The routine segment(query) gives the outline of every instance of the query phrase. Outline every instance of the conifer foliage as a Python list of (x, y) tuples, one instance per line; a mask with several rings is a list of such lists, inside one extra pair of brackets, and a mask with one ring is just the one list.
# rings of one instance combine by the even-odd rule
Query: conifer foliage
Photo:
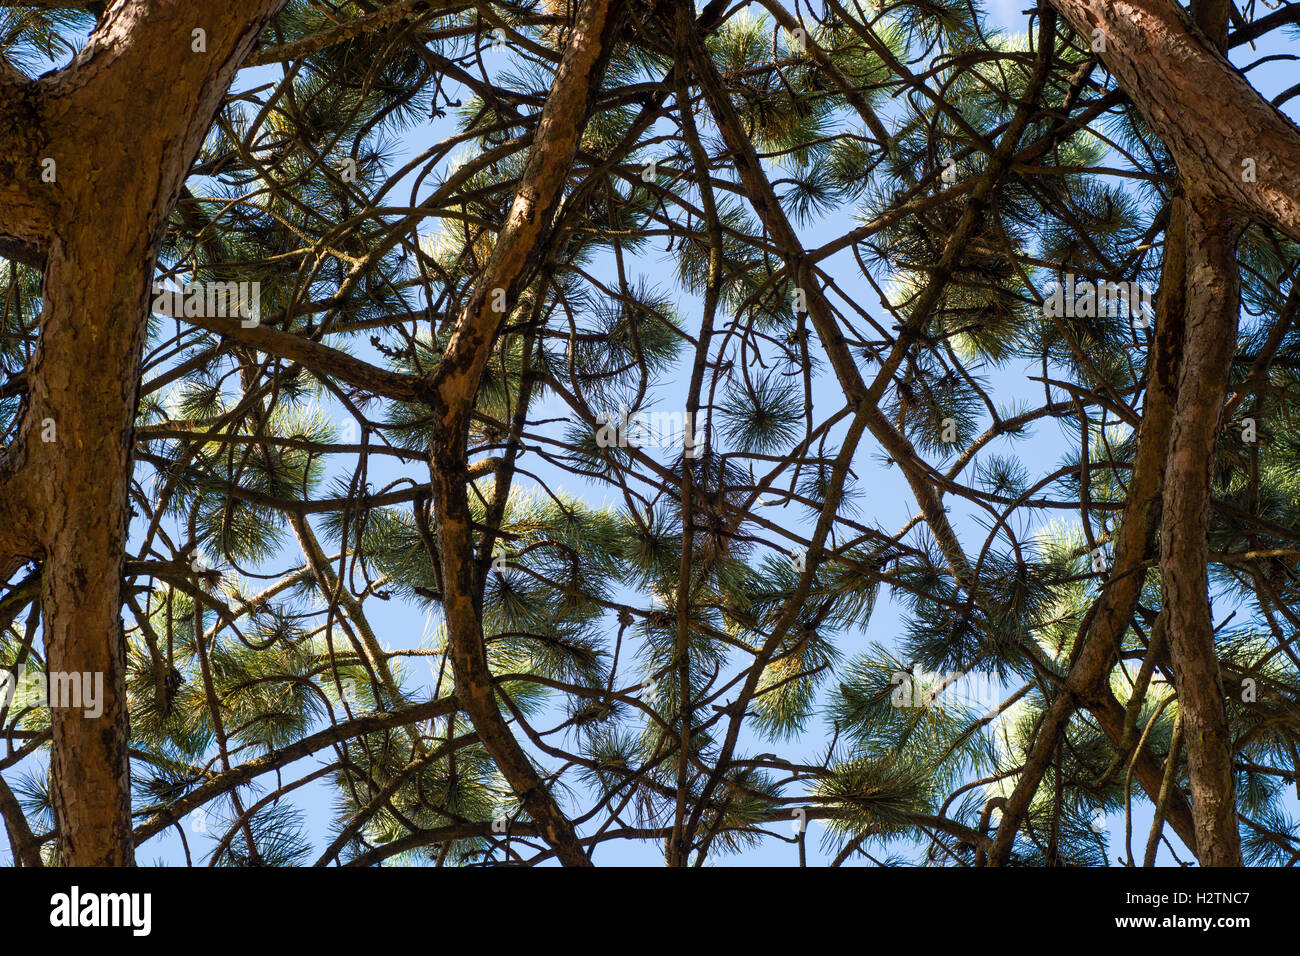
[(227, 866), (710, 863), (725, 855), (802, 864), (1058, 865), (1295, 863), (1300, 772), (1300, 329), (1300, 132), (1287, 116), (1298, 90), (1269, 86), (1265, 52), (1296, 36), (1300, 7), (1160, 0), (1041, 0), (1009, 30), (969, 0), (709, 0), (291, 0), (31, 2), (0, 4), (0, 664), (9, 676), (0, 705), (0, 811), (16, 866), (167, 861)]

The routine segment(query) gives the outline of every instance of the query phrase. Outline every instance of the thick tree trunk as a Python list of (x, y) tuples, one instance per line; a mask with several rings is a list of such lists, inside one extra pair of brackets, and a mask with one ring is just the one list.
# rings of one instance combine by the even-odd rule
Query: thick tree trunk
[(282, 0), (235, 0), (197, 10), (181, 0), (137, 0), (115, 4), (68, 68), (34, 82), (8, 72), (0, 76), (0, 167), (9, 174), (0, 190), (0, 231), (45, 256), (39, 347), (27, 375), (29, 388), (18, 439), (0, 464), (0, 518), (11, 519), (0, 536), (0, 572), (26, 559), (41, 562), (44, 637), (49, 671), (100, 675), (103, 713), (88, 717), (84, 707), (51, 707), (53, 802), (61, 861), (73, 865), (128, 865), (133, 862), (123, 639), (120, 607), (134, 420), (142, 346), (156, 251), (170, 209), (231, 79)]
[(1229, 4), (1220, 0), (1193, 0), (1190, 17), (1168, 0), (1051, 0), (1082, 36), (1106, 40), (1101, 57), (1174, 157), (1186, 195), (1170, 204), (1184, 222), (1170, 221), (1166, 248), (1185, 252), (1182, 295), (1185, 313), (1174, 417), (1166, 461), (1161, 536), (1161, 567), (1165, 606), (1169, 616), (1170, 651), (1187, 746), (1198, 857), (1203, 865), (1241, 865), (1230, 743), (1208, 598), (1208, 523), (1210, 467), (1235, 340), (1240, 295), (1232, 217), (1247, 214), (1300, 239), (1300, 129), (1264, 100), (1225, 58)]
[(1300, 128), (1262, 97), (1214, 46), (1223, 35), (1227, 5), (1214, 0), (1195, 3), (1193, 12), (1205, 18), (1203, 32), (1193, 26), (1183, 11), (1169, 0), (1051, 0), (1053, 4), (1084, 39), (1105, 38), (1105, 49), (1098, 54), (1172, 155), (1184, 180), (1233, 210), (1251, 214), (1300, 240)]
[[(53, 243), (47, 263), (44, 330), (34, 368), (31, 402), (53, 425), (55, 438), (43, 458), (43, 479), (27, 502), (42, 519), (44, 641), (49, 672), (102, 675), (102, 715), (69, 706), (51, 706), (52, 733), (51, 770), (54, 813), (62, 859), (77, 865), (124, 865), (132, 860), (124, 649), (119, 604), (127, 527), (131, 424), (134, 415), (148, 274), (140, 275), (148, 238), (142, 229), (130, 234), (81, 234)], [(103, 254), (105, 242), (133, 255), (131, 263)], [(78, 357), (77, 361), (53, 361), (55, 357)]]

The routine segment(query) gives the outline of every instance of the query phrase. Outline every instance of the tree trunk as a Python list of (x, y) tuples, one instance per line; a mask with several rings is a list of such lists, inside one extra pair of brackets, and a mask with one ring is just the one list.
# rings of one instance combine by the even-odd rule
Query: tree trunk
[(587, 0), (577, 10), (568, 45), (546, 101), (518, 190), (496, 244), (434, 375), (429, 402), (435, 424), (429, 460), (436, 516), (438, 558), (442, 566), (443, 603), (457, 696), (488, 751), (538, 829), (565, 866), (591, 865), (574, 830), (501, 715), (486, 653), (481, 623), (483, 569), (475, 559), (474, 532), (467, 491), (468, 475), (467, 452), (468, 428), (481, 378), (499, 330), (543, 255), (567, 178), (623, 18), (623, 0)]
[[(147, 235), (141, 230), (109, 238), (93, 232), (54, 242), (47, 263), (44, 329), (34, 367), (32, 405), (54, 425), (56, 439), (45, 456), (39, 500), (28, 502), (42, 518), (44, 640), (49, 672), (103, 675), (103, 715), (87, 716), (83, 709), (52, 705), (51, 777), (55, 819), (62, 859), (73, 865), (124, 865), (132, 859), (124, 643), (119, 610), (128, 515), (127, 488), (131, 470), (130, 437), (135, 405), (148, 274), (139, 276)], [(135, 254), (135, 268), (102, 252), (107, 241)], [(51, 361), (52, 356), (77, 357), (79, 361)]]
[(0, 166), (10, 174), (0, 192), (1, 231), (39, 252), (45, 262), (39, 346), (31, 366), (19, 437), (0, 464), (0, 517), (13, 519), (0, 538), (0, 572), (26, 559), (41, 563), (44, 637), (49, 672), (101, 675), (103, 714), (87, 716), (84, 707), (52, 707), (52, 792), (60, 861), (73, 865), (129, 865), (133, 862), (123, 635), (120, 608), (135, 411), (144, 333), (157, 247), (179, 190), (234, 74), (282, 0), (234, 0), (197, 11), (181, 0), (137, 0), (113, 5), (70, 66), (34, 82), (8, 71), (0, 79), (6, 95), (0, 109)]
[(1211, 0), (1194, 5), (1196, 15), (1205, 17), (1203, 30), (1198, 30), (1171, 0), (1051, 0), (1056, 8), (1088, 43), (1103, 38), (1106, 46), (1098, 54), (1172, 155), (1183, 178), (1233, 211), (1248, 212), (1300, 241), (1300, 128), (1263, 98), (1215, 47), (1225, 28), (1210, 18), (1226, 16), (1227, 5)]
[[(1087, 703), (1117, 747), (1123, 738), (1123, 711), (1117, 727), (1111, 710), (1109, 681), (1122, 637), (1131, 621), (1143, 582), (1142, 565), (1153, 550), (1160, 519), (1165, 464), (1175, 407), (1185, 316), (1184, 287), (1184, 200), (1177, 196), (1171, 203), (1165, 255), (1158, 298), (1155, 336), (1147, 367), (1146, 394), (1128, 495), (1115, 542), (1113, 567), (1092, 610), (1081, 625), (1071, 657), (1070, 671), (1061, 692), (1046, 713), (1014, 790), (1005, 805), (990, 858), (992, 865), (1004, 865), (1009, 859), (1015, 836), (1070, 717), (1079, 706)], [(1160, 778), (1152, 776), (1148, 760), (1138, 758), (1138, 778), (1154, 801), (1159, 792)], [(1169, 816), (1184, 841), (1194, 850), (1192, 830), (1178, 805)]]
[(1169, 614), (1170, 651), (1187, 746), (1198, 857), (1203, 865), (1242, 865), (1224, 694), (1214, 641), (1208, 592), (1208, 520), (1211, 463), (1234, 346), (1240, 301), (1234, 218), (1250, 216), (1300, 239), (1300, 129), (1259, 95), (1224, 57), (1230, 4), (1222, 0), (1192, 0), (1191, 17), (1167, 0), (1051, 0), (1082, 36), (1104, 40), (1101, 57), (1174, 157), (1187, 198), (1175, 198), (1171, 205), (1185, 220), (1179, 229), (1172, 216), (1165, 248), (1186, 251), (1183, 286), (1186, 320), (1177, 385), (1177, 402), (1166, 462), (1161, 542), (1161, 567), (1165, 606)]
[(1236, 817), (1232, 757), (1223, 688), (1215, 646), (1208, 589), (1208, 515), (1210, 499), (1210, 471), (1236, 337), (1240, 297), (1234, 226), (1212, 200), (1193, 199), (1186, 202), (1186, 287), (1187, 319), (1179, 381), (1178, 398), (1166, 465), (1161, 543), (1161, 575), (1169, 630), (1170, 652), (1187, 748), (1198, 858), (1204, 866), (1241, 866), (1242, 858)]

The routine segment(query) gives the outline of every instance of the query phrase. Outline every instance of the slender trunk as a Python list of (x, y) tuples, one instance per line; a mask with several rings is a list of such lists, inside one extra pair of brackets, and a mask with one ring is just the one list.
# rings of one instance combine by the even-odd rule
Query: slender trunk
[(1175, 720), (1160, 790), (1156, 803), (1155, 812), (1144, 855), (1143, 866), (1149, 868), (1154, 866), (1165, 819), (1176, 784), (1178, 773), (1178, 765), (1182, 747), (1182, 718), (1180, 714)]
[(1233, 224), (1212, 201), (1188, 201), (1186, 249), (1188, 253), (1186, 280), (1187, 322), (1179, 381), (1179, 391), (1165, 474), (1161, 561), (1164, 607), (1169, 617), (1170, 653), (1187, 748), (1198, 857), (1204, 866), (1241, 866), (1242, 858), (1236, 816), (1232, 756), (1223, 689), (1215, 645), (1208, 589), (1208, 519), (1212, 460), (1235, 343), (1240, 299)]
[[(1080, 627), (1071, 657), (1070, 670), (1060, 694), (1047, 710), (1011, 796), (1007, 799), (989, 860), (993, 866), (1008, 862), (1014, 839), (1050, 761), (1057, 739), (1078, 707), (1090, 703), (1117, 747), (1123, 737), (1123, 709), (1116, 728), (1104, 699), (1111, 698), (1108, 682), (1122, 636), (1128, 627), (1142, 587), (1144, 562), (1152, 550), (1160, 519), (1163, 476), (1177, 393), (1177, 381), (1185, 320), (1184, 283), (1184, 236), (1185, 200), (1176, 196), (1171, 202), (1153, 345), (1148, 360), (1145, 401), (1127, 499), (1115, 543), (1113, 567), (1093, 608)], [(1137, 767), (1139, 779), (1154, 800), (1159, 791), (1159, 781), (1152, 781), (1142, 760)], [(1179, 834), (1186, 842), (1191, 835), (1185, 828)]]
[(469, 423), (481, 379), (499, 330), (544, 255), (565, 184), (625, 13), (622, 0), (586, 0), (577, 10), (568, 44), (539, 121), (529, 158), (503, 228), (433, 378), (428, 402), (435, 425), (429, 460), (436, 521), (438, 559), (442, 567), (443, 603), (457, 697), (488, 751), (538, 829), (565, 865), (590, 866), (576, 833), (502, 715), (485, 648), (481, 617), (483, 567), (475, 558), (475, 532), (469, 505), (467, 447)]

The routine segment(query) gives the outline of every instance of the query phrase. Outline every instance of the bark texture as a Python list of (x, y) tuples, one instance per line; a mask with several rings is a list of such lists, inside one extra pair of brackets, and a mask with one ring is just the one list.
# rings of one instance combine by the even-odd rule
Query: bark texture
[[(78, 56), (65, 69), (33, 81), (9, 72), (0, 81), (0, 232), (42, 255), (45, 266), (39, 345), (30, 368), (20, 435), (0, 465), (0, 572), (10, 573), (26, 560), (41, 564), (43, 632), (49, 671), (103, 673), (103, 716), (88, 719), (79, 708), (52, 708), (51, 775), (60, 858), (71, 865), (128, 865), (133, 862), (123, 639), (120, 613), (123, 561), (129, 512), (127, 498), (140, 359), (156, 251), (172, 206), (231, 79), (282, 0), (234, 0), (197, 9), (181, 0), (137, 0), (112, 5)], [(202, 30), (205, 52), (196, 52), (195, 30)]]
[(1170, 652), (1186, 742), (1198, 856), (1203, 866), (1242, 866), (1242, 858), (1235, 808), (1232, 751), (1208, 595), (1208, 522), (1211, 464), (1235, 345), (1240, 297), (1233, 225), (1214, 201), (1187, 202), (1186, 326), (1176, 409), (1166, 463), (1160, 563), (1165, 608), (1169, 621)]
[[(1200, 30), (1171, 0), (1051, 0), (1080, 35), (1091, 39), (1098, 30), (1107, 45), (1099, 56), (1170, 151), (1183, 178), (1232, 211), (1246, 212), (1300, 240), (1300, 128), (1263, 98), (1220, 53), (1212, 36), (1227, 28), (1207, 19)], [(1195, 12), (1208, 18), (1226, 10), (1226, 4), (1202, 3)], [(1254, 179), (1244, 175), (1246, 160), (1253, 160)]]
[(1105, 37), (1102, 58), (1175, 159), (1184, 196), (1172, 199), (1161, 299), (1162, 326), (1152, 367), (1167, 395), (1148, 394), (1148, 418), (1153, 400), (1173, 403), (1163, 473), (1160, 564), (1169, 631), (1169, 649), (1188, 756), (1197, 854), (1202, 865), (1242, 865), (1237, 825), (1231, 745), (1208, 596), (1210, 470), (1235, 344), (1240, 299), (1236, 244), (1239, 218), (1251, 217), (1300, 239), (1300, 129), (1258, 94), (1224, 57), (1230, 4), (1215, 0), (1193, 0), (1190, 16), (1166, 0), (1053, 0), (1054, 5), (1081, 35)]

